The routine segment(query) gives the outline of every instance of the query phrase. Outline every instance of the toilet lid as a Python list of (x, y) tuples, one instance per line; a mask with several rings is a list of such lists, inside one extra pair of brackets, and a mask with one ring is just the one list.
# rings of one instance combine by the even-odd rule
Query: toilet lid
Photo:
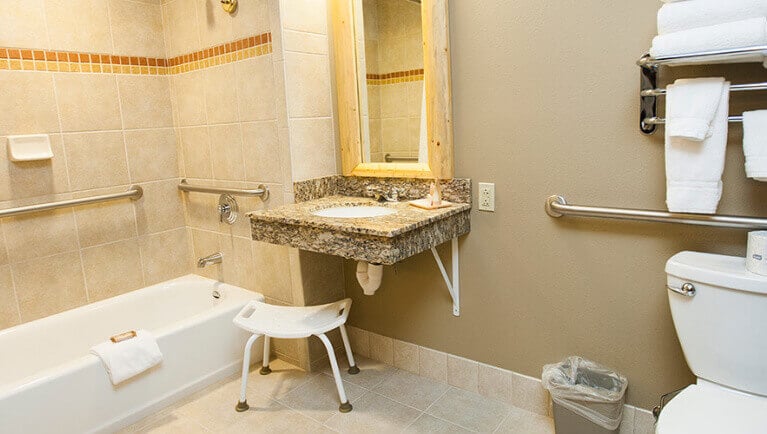
[(767, 433), (767, 398), (747, 394), (729, 390), (713, 385), (691, 385), (670, 401), (664, 408), (659, 418), (656, 428), (656, 434), (762, 434)]

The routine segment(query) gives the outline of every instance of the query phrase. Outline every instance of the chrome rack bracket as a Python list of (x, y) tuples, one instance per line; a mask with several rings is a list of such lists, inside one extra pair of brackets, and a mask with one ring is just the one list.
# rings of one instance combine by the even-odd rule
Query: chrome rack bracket
[(641, 132), (646, 135), (651, 135), (655, 133), (657, 125), (645, 122), (645, 119), (657, 118), (657, 95), (645, 95), (644, 91), (653, 90), (657, 88), (658, 72), (659, 66), (651, 63), (643, 62), (644, 59), (650, 59), (650, 55), (646, 54), (638, 63), (640, 67), (640, 114), (639, 123)]

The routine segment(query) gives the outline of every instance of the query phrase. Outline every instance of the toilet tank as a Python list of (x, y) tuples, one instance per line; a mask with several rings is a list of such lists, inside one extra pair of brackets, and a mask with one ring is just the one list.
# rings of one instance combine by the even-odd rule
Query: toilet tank
[(694, 374), (699, 378), (741, 391), (767, 396), (767, 277), (751, 273), (746, 270), (744, 258), (686, 251), (679, 253), (668, 260), (666, 267), (668, 287), (681, 288), (686, 282), (695, 286), (695, 296), (688, 296), (668, 290), (669, 302), (675, 326), (687, 363)]

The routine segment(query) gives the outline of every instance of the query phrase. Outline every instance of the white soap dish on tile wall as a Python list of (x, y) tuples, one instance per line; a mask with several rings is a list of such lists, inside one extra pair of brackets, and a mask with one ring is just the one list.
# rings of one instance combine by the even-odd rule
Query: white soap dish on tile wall
[(28, 161), (47, 160), (53, 157), (49, 136), (46, 134), (37, 134), (35, 135), (19, 135), (7, 137), (8, 145), (8, 158), (12, 161), (16, 162), (21, 161)]

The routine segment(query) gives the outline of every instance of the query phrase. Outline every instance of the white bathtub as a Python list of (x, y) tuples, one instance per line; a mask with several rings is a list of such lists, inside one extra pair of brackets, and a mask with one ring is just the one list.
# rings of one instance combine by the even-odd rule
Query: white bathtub
[[(189, 275), (1, 331), (0, 332), (0, 434), (23, 433), (27, 434), (109, 432), (129, 424), (193, 392), (239, 371), (244, 345), (248, 335), (233, 325), (232, 319), (247, 301), (263, 296), (243, 289), (193, 275)], [(164, 359), (161, 365), (116, 387), (112, 385), (99, 359), (88, 352), (91, 346), (121, 332), (147, 328), (157, 337)], [(261, 351), (254, 351), (252, 362), (261, 361)], [(238, 397), (232, 396), (232, 412)], [(214, 290), (220, 294), (220, 298), (213, 298)]]

